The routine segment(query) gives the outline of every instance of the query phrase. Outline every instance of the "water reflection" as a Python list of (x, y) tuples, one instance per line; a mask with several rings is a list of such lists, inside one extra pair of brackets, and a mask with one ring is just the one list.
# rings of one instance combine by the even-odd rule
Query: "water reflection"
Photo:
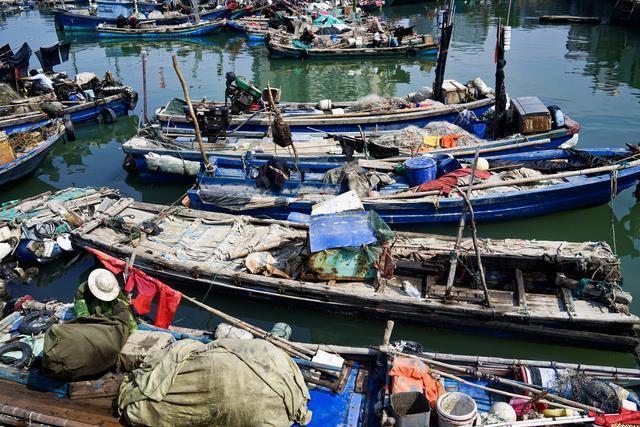
[(640, 88), (640, 45), (637, 34), (632, 30), (619, 27), (601, 26), (581, 26), (577, 25), (570, 28), (566, 45), (567, 51), (567, 58), (586, 62), (582, 70), (585, 75), (593, 77), (594, 89), (602, 91), (612, 95), (619, 95), (621, 85), (626, 84), (636, 88)]

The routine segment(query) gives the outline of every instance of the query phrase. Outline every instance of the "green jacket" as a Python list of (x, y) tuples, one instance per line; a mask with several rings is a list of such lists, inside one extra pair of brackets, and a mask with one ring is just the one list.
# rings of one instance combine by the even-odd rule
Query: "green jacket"
[(137, 323), (132, 313), (130, 305), (122, 291), (115, 300), (108, 302), (103, 301), (95, 297), (90, 290), (87, 282), (83, 282), (79, 287), (76, 293), (73, 310), (76, 317), (87, 317), (91, 315), (96, 315), (108, 317), (112, 316), (114, 312), (114, 307), (118, 304), (123, 304), (128, 310), (130, 319), (129, 324), (129, 330), (132, 331), (137, 328)]

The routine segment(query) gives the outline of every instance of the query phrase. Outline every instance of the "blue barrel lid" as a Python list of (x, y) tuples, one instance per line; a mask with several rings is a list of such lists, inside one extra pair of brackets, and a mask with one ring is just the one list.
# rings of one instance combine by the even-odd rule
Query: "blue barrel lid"
[(405, 168), (412, 169), (424, 169), (434, 167), (436, 166), (436, 160), (432, 157), (428, 157), (414, 157), (407, 160), (404, 163)]

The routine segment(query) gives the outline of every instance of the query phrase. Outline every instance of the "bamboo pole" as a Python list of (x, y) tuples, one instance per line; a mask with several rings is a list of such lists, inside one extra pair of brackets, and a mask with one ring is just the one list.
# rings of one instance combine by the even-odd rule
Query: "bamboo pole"
[[(473, 207), (469, 199), (465, 193), (461, 193), (464, 199), (469, 211), (470, 217), (470, 222), (472, 233), (472, 240), (476, 257), (479, 272), (485, 298), (488, 307), (493, 308), (488, 288), (486, 281), (485, 273), (478, 244), (477, 229), (476, 225), (474, 212)], [(471, 186), (468, 187), (471, 189)]]
[(27, 420), (29, 424), (36, 422), (48, 425), (64, 427), (86, 427), (92, 425), (89, 424), (62, 418), (31, 411), (23, 408), (6, 405), (0, 405), (0, 413), (22, 419)]
[[(451, 251), (450, 258), (450, 267), (445, 290), (444, 300), (445, 302), (449, 300), (451, 291), (454, 283), (458, 260), (457, 252), (461, 242), (466, 218), (467, 204), (463, 205), (456, 239), (453, 250)], [(479, 148), (476, 148), (470, 176), (469, 184), (467, 188), (467, 197), (470, 196), (477, 167), (477, 164), (479, 156)]]
[(193, 304), (225, 320), (234, 326), (249, 332), (255, 336), (266, 340), (295, 356), (306, 360), (310, 360), (314, 353), (310, 350), (292, 343), (276, 336), (271, 335), (267, 332), (257, 327), (251, 325), (212, 307), (209, 306), (193, 298), (183, 294), (182, 297)]
[[(435, 373), (443, 377), (448, 378), (472, 387), (492, 393), (514, 398), (518, 398), (526, 400), (530, 400), (532, 396), (527, 396), (492, 388), (468, 381), (455, 375), (446, 372), (431, 368), (431, 372)], [(545, 399), (540, 399), (539, 402), (543, 403), (560, 408), (567, 409), (572, 409), (574, 410), (579, 409), (575, 406), (571, 406), (556, 402)]]
[[(524, 178), (513, 180), (490, 183), (479, 184), (474, 186), (475, 190), (494, 188), (499, 187), (533, 183), (550, 180), (579, 176), (591, 175), (592, 174), (622, 170), (638, 166), (640, 166), (640, 160), (636, 160), (631, 162), (585, 169), (574, 171), (563, 172), (537, 177)], [(400, 199), (426, 197), (432, 195), (439, 195), (440, 191), (435, 190), (418, 193), (410, 191), (406, 191), (376, 198), (363, 199), (366, 201), (371, 201), (389, 199)], [(460, 190), (466, 190), (468, 187), (461, 187)]]
[[(538, 388), (515, 381), (489, 374), (483, 373), (476, 369), (454, 365), (419, 356), (406, 354), (401, 352), (391, 351), (390, 353), (395, 355), (415, 358), (429, 364), (465, 374), (474, 376), (478, 378), (483, 378), (488, 380), (517, 388), (537, 394), (542, 391)], [(578, 408), (584, 410), (589, 410), (601, 413), (602, 410), (592, 406), (581, 404), (551, 393), (545, 394), (550, 398), (566, 405), (570, 405), (574, 408)]]
[(173, 67), (178, 77), (181, 84), (186, 103), (187, 103), (190, 117), (193, 123), (196, 137), (201, 153), (205, 165), (205, 169), (209, 170), (211, 167), (204, 145), (201, 134), (199, 126), (194, 110), (193, 106), (191, 102), (186, 84), (178, 65), (175, 53), (172, 57)]

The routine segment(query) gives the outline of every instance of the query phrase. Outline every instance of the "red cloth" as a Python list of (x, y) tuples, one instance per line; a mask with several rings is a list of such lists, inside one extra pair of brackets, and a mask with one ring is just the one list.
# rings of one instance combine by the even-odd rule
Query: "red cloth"
[[(125, 288), (125, 292), (130, 292), (135, 288), (137, 291), (137, 296), (133, 299), (132, 304), (138, 313), (142, 315), (151, 312), (151, 305), (156, 293), (159, 293), (158, 306), (154, 325), (166, 329), (171, 323), (181, 300), (182, 294), (168, 286), (159, 280), (148, 275), (143, 271), (133, 267), (129, 267), (129, 276)], [(104, 266), (115, 274), (123, 273), (126, 263), (120, 260), (93, 248), (85, 248), (90, 252), (94, 254), (102, 263)]]
[[(434, 190), (438, 190), (444, 194), (449, 194), (457, 184), (458, 178), (472, 174), (470, 168), (461, 168), (446, 174), (434, 180), (426, 182), (417, 187), (417, 192), (422, 192)], [(475, 170), (475, 178), (484, 180), (490, 177), (491, 173), (487, 171), (483, 171)]]
[(182, 294), (166, 285), (158, 282), (160, 286), (158, 289), (160, 293), (156, 317), (154, 325), (161, 328), (167, 328), (171, 323), (181, 300)]
[(640, 425), (640, 412), (630, 410), (622, 407), (619, 414), (596, 415), (595, 412), (590, 412), (590, 416), (595, 418), (595, 425), (608, 426), (616, 424), (636, 425)]
[(117, 275), (123, 272), (125, 268), (126, 263), (116, 258), (110, 256), (96, 249), (90, 248), (86, 248), (86, 250), (92, 253), (102, 262), (103, 266), (114, 274)]

